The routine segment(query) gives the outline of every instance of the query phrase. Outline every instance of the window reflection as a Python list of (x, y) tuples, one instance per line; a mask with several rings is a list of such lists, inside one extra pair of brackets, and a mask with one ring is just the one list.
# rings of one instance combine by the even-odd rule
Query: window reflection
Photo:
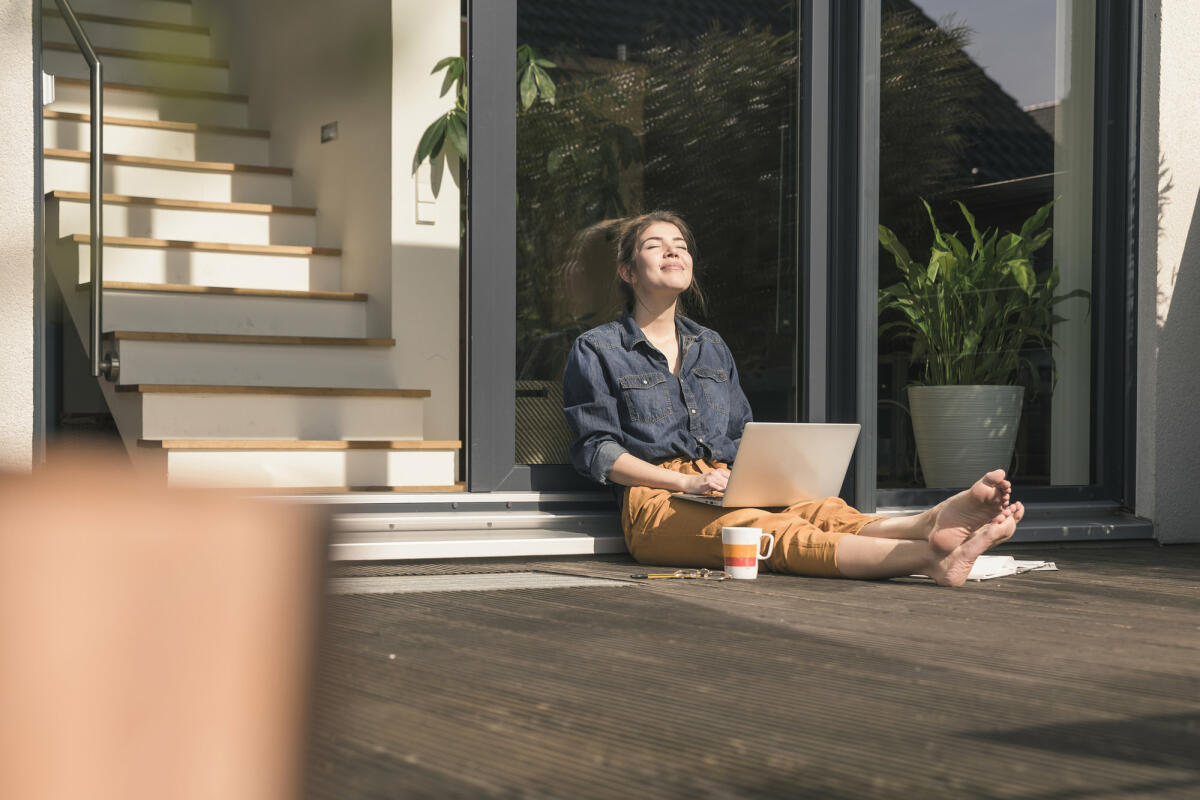
[[(938, 223), (971, 246), (971, 235), (957, 204), (965, 204), (982, 228), (1015, 233), (1038, 208), (1055, 201), (1048, 223), (1053, 238), (1030, 258), (1032, 271), (1044, 283), (1056, 267), (1061, 280), (1054, 293), (1062, 295), (1091, 288), (1091, 180), (1095, 22), (1092, 4), (1072, 1), (1018, 0), (1001, 4), (975, 0), (884, 0), (881, 24), (880, 153), (879, 220), (906, 246), (914, 261), (928, 263), (931, 247), (938, 247), (922, 199), (927, 200)], [(1087, 299), (1079, 297), (1056, 304), (1053, 311), (1061, 319), (1043, 329), (1059, 343), (1054, 348), (1027, 343), (1017, 354), (1023, 368), (1005, 382), (1025, 386), (1012, 461), (1002, 464), (1023, 484), (1085, 484), (1090, 482), (1090, 322)], [(881, 488), (931, 485), (918, 456), (907, 386), (922, 379), (929, 356), (887, 324), (901, 317), (895, 308), (882, 315), (879, 357), (878, 481)], [(891, 254), (881, 251), (879, 286), (890, 287), (903, 277)], [(936, 418), (934, 438), (947, 439), (949, 411)], [(1024, 296), (1019, 282), (1010, 282), (1005, 299), (1014, 302)], [(949, 444), (967, 453), (977, 445), (962, 438)], [(933, 462), (933, 445), (924, 444), (926, 461)], [(969, 331), (972, 322), (945, 318)]]
[(613, 245), (601, 223), (660, 207), (678, 212), (697, 233), (697, 276), (709, 299), (708, 314), (698, 321), (720, 331), (736, 356), (757, 419), (788, 420), (795, 409), (797, 230), (798, 9), (796, 2), (728, 0), (686, 6), (669, 2), (522, 0), (518, 5), (518, 40), (554, 66), (555, 103), (535, 103), (517, 117), (517, 463), (566, 463), (559, 383), (569, 346), (579, 333), (618, 314)]

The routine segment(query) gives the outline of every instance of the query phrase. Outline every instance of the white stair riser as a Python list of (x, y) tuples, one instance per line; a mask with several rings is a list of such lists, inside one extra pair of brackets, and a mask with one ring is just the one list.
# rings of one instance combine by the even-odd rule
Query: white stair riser
[[(229, 68), (199, 64), (187, 64), (106, 54), (101, 56), (104, 80), (108, 82), (209, 91), (226, 92), (230, 90)], [(76, 51), (43, 48), (43, 71), (54, 76), (85, 78), (89, 77), (89, 68), (82, 56)]]
[[(240, 244), (282, 244), (312, 246), (316, 240), (316, 217), (305, 215), (228, 212), (170, 208), (139, 204), (106, 203), (102, 212), (105, 236), (154, 238), (193, 241), (217, 241)], [(58, 219), (57, 228), (50, 230), (51, 213), (49, 204), (46, 218), (48, 235), (55, 239), (77, 233), (90, 234), (90, 211), (88, 202), (58, 199)]]
[[(178, 97), (162, 94), (106, 88), (104, 92), (104, 115), (145, 119), (192, 122), (226, 126), (247, 127), (248, 107), (245, 101), (200, 98)], [(69, 85), (57, 82), (55, 100), (49, 107), (56, 110), (90, 114), (90, 94), (87, 86)], [(106, 76), (105, 82), (115, 82)]]
[[(292, 176), (247, 172), (211, 172), (108, 162), (103, 165), (104, 191), (108, 193), (150, 197), (226, 202), (251, 202), (292, 205)], [(46, 190), (89, 191), (89, 161), (47, 156), (44, 161)]]
[(365, 329), (365, 303), (349, 301), (314, 300), (298, 298), (237, 296), (209, 294), (159, 293), (138, 291), (106, 290), (104, 297), (104, 329), (109, 330), (127, 330), (164, 332), (343, 337), (363, 337)]
[(175, 486), (266, 487), (409, 486), (450, 486), (454, 484), (456, 472), (456, 451), (409, 451), (363, 450), (356, 451), (168, 451), (168, 483)]
[(423, 436), (423, 398), (213, 394), (164, 394), (148, 393), (142, 395), (142, 437), (148, 439), (404, 440), (419, 439)]
[[(110, 153), (182, 160), (210, 161), (269, 166), (269, 140), (261, 137), (202, 132), (179, 131), (123, 125), (106, 124), (103, 131), (105, 152)], [(44, 126), (44, 147), (87, 151), (91, 149), (90, 123), (76, 120), (45, 119)]]
[(314, 384), (347, 388), (374, 388), (393, 369), (390, 363), (392, 348), (381, 347), (310, 345), (238, 344), (120, 340), (116, 343), (121, 362), (120, 383), (212, 384), (264, 386), (309, 386)]
[[(197, 251), (178, 248), (146, 248), (105, 245), (103, 267), (105, 280), (145, 283), (165, 283), (240, 288), (329, 291), (340, 291), (340, 258), (335, 256), (289, 256)], [(90, 280), (90, 244), (77, 244), (77, 273), (79, 284)]]
[[(170, 0), (72, 0), (71, 7), (77, 13), (90, 13), (110, 16), (188, 25), (193, 24), (191, 3), (185, 2), (174, 2)], [(52, 2), (45, 5), (52, 7)], [(84, 23), (85, 31), (89, 29)]]
[[(103, 47), (204, 57), (211, 56), (210, 35), (198, 32), (186, 32), (137, 26), (104, 23), (91, 20), (82, 20), (81, 23), (93, 47)], [(42, 41), (67, 42), (74, 41), (64, 21), (59, 16), (43, 16)]]

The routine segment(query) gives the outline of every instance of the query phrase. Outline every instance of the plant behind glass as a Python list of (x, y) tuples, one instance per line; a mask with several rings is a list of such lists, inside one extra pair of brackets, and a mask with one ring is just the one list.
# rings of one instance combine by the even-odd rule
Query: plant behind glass
[(979, 231), (965, 204), (957, 203), (971, 231), (970, 249), (953, 233), (942, 233), (927, 202), (922, 199), (935, 236), (928, 263), (915, 262), (890, 228), (879, 225), (879, 241), (892, 255), (904, 279), (880, 291), (879, 312), (896, 318), (880, 326), (879, 335), (895, 330), (901, 339), (910, 340), (912, 361), (923, 360), (924, 368), (917, 385), (1007, 385), (1021, 382), (1035, 390), (1039, 383), (1037, 372), (1021, 351), (1044, 348), (1050, 356), (1052, 386), (1054, 377), (1052, 325), (1066, 320), (1054, 313), (1054, 307), (1070, 298), (1090, 296), (1084, 289), (1056, 296), (1060, 278), (1056, 265), (1040, 280), (1033, 267), (1033, 255), (1049, 241), (1053, 230), (1044, 227), (1054, 201), (1041, 207), (1023, 223), (1019, 232)]

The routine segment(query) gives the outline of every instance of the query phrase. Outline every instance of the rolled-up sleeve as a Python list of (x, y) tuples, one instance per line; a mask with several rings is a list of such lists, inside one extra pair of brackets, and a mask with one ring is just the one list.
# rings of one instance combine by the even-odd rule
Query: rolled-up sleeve
[(563, 378), (564, 416), (575, 438), (569, 450), (572, 465), (580, 474), (607, 485), (613, 465), (619, 456), (627, 451), (623, 444), (617, 399), (610, 390), (601, 360), (593, 345), (583, 336), (575, 341), (568, 358)]

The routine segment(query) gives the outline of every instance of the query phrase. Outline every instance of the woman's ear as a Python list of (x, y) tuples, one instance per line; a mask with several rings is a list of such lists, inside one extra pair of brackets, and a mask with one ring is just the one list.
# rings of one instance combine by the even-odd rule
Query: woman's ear
[(619, 264), (617, 270), (619, 279), (632, 286), (633, 283), (631, 269), (625, 264)]

